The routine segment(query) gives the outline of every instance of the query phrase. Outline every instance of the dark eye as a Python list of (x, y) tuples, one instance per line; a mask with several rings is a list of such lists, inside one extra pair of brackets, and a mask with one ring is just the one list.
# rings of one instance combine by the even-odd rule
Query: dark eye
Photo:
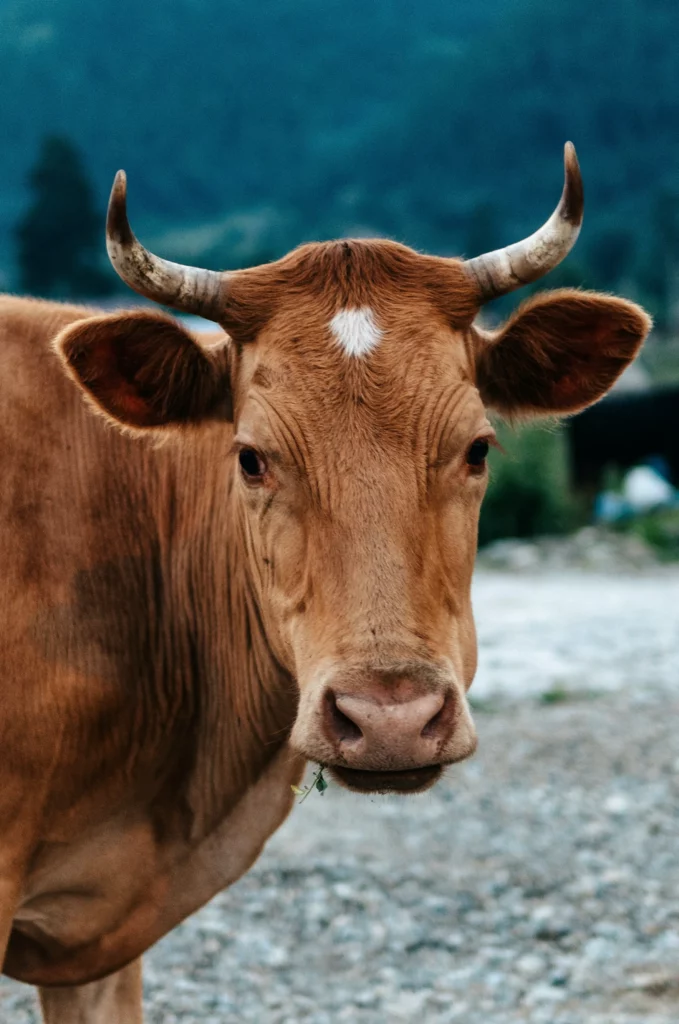
[(249, 483), (256, 483), (262, 480), (266, 472), (266, 464), (262, 458), (254, 448), (242, 448), (239, 452), (238, 457), (240, 468), (244, 479)]
[(487, 457), (489, 450), (489, 441), (482, 439), (477, 439), (471, 445), (467, 453), (467, 464), (472, 467), (479, 468), (483, 466)]

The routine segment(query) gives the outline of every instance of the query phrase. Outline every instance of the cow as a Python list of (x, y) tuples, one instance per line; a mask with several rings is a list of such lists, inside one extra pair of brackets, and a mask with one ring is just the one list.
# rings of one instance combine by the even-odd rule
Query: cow
[(483, 303), (542, 277), (566, 255), (576, 240), (584, 211), (582, 185), (574, 148), (567, 144), (562, 198), (549, 220), (531, 237), (469, 260), (427, 256), (385, 239), (307, 244), (270, 265), (222, 273), (171, 263), (145, 250), (128, 225), (125, 175), (114, 182), (107, 220), (108, 253), (121, 279), (150, 300), (219, 324), (215, 336), (193, 336), (180, 321), (153, 307), (111, 313), (8, 296), (0, 303), (0, 563), (2, 570), (0, 709), (0, 960), (7, 975), (37, 985), (47, 1024), (136, 1024), (142, 1020), (140, 957), (153, 943), (247, 870), (290, 810), (306, 761), (316, 763), (339, 784), (360, 793), (424, 791), (477, 746), (467, 698), (478, 660), (470, 596), (480, 504), (487, 484), (486, 456), (495, 439), (488, 412), (517, 416), (568, 414), (598, 400), (635, 356), (651, 323), (641, 308), (618, 297), (569, 290), (536, 294), (494, 331), (478, 325)]

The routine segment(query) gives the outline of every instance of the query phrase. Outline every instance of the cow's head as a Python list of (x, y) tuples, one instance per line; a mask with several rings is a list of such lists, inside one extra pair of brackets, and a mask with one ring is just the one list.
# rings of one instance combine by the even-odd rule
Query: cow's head
[(467, 262), (424, 256), (385, 240), (343, 241), (305, 246), (274, 264), (229, 274), (169, 264), (147, 252), (133, 236), (126, 216), (124, 175), (116, 179), (109, 209), (108, 250), (122, 279), (147, 297), (217, 321), (229, 335), (220, 347), (206, 348), (171, 319), (148, 312), (116, 314), (74, 324), (59, 337), (58, 346), (71, 371), (107, 416), (133, 430), (171, 430), (215, 420), (224, 420), (224, 459), (234, 460), (233, 496), (266, 634), (277, 658), (298, 681), (300, 700), (291, 743), (309, 758), (330, 767), (339, 780), (354, 789), (418, 791), (433, 783), (443, 766), (467, 757), (475, 748), (475, 733), (466, 698), (478, 659), (470, 597), (480, 507), (487, 481), (486, 456), (494, 436), (487, 409), (520, 416), (571, 413), (600, 398), (634, 357), (650, 325), (642, 309), (619, 298), (578, 291), (544, 293), (531, 299), (501, 327), (489, 332), (474, 322), (483, 302), (542, 276), (565, 256), (576, 240), (582, 216), (582, 189), (574, 150), (566, 148), (566, 182), (560, 204), (550, 220), (531, 238)]

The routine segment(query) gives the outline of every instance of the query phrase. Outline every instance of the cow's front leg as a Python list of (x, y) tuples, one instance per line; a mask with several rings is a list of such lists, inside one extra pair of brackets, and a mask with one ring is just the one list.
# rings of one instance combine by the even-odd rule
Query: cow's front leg
[(141, 957), (123, 969), (101, 980), (80, 986), (40, 989), (40, 998), (45, 1024), (143, 1024), (142, 1001), (142, 982)]
[(21, 882), (16, 878), (4, 878), (0, 871), (0, 973), (3, 965), (13, 923), (15, 913), (20, 900)]

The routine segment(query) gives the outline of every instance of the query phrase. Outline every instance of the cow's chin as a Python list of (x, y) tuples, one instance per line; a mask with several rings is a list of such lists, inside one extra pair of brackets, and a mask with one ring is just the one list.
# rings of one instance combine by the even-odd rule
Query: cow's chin
[(431, 787), (440, 777), (443, 769), (440, 764), (402, 770), (368, 770), (329, 765), (328, 770), (331, 776), (344, 787), (352, 791), (368, 794), (373, 793), (388, 794), (386, 793), (413, 794), (422, 793)]

